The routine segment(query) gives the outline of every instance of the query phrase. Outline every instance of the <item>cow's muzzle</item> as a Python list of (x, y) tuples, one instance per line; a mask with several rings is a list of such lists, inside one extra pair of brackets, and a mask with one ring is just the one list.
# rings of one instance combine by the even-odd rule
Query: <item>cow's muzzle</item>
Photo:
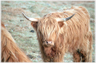
[(43, 45), (48, 47), (49, 46), (54, 46), (54, 42), (50, 41), (47, 41), (43, 42)]

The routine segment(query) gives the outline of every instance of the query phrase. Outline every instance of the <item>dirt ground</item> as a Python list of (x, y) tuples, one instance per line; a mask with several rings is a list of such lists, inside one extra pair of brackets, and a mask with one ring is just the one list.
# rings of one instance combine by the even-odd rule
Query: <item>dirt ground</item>
[[(5, 23), (5, 25), (8, 30), (12, 35), (18, 45), (26, 54), (27, 55), (28, 55), (33, 62), (42, 62), (41, 54), (39, 49), (39, 45), (37, 39), (36, 33), (32, 27), (31, 28), (30, 22), (25, 19), (22, 15), (22, 12), (26, 14), (27, 16), (35, 18), (42, 17), (46, 14), (53, 12), (62, 10), (68, 8), (70, 8), (72, 6), (83, 6), (87, 9), (90, 14), (90, 20), (91, 28), (93, 36), (93, 51), (92, 56), (93, 60), (91, 61), (95, 62), (95, 40), (94, 42), (95, 32), (94, 34), (95, 30), (94, 31), (95, 27), (95, 2), (93, 1), (67, 1), (69, 2), (65, 1), (1, 1), (1, 21)], [(64, 58), (64, 62), (71, 62), (73, 61), (72, 56), (72, 55), (68, 53), (66, 54), (65, 54)]]

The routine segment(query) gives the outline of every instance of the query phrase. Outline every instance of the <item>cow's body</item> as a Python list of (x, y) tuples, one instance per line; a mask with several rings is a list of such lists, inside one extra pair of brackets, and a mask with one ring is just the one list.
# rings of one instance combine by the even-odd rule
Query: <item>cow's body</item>
[[(64, 10), (64, 12), (58, 12), (45, 15), (43, 18), (39, 19), (38, 20), (37, 22), (33, 20), (33, 22), (31, 22), (31, 24), (34, 28), (36, 30), (39, 43), (42, 55), (43, 60), (46, 62), (59, 62), (63, 61), (64, 54), (67, 52), (71, 52), (69, 53), (73, 54), (74, 61), (76, 62), (83, 61), (81, 62), (86, 61), (92, 61), (92, 56), (91, 58), (92, 52), (92, 34), (90, 28), (90, 17), (86, 9), (82, 7), (72, 7), (72, 8), (68, 10)], [(65, 22), (59, 21), (61, 20), (57, 18), (65, 18), (70, 16), (75, 13), (75, 15), (69, 20)]]
[(3, 23), (1, 23), (1, 61), (4, 62), (31, 62), (31, 61), (20, 49), (16, 44), (12, 36), (11, 35), (6, 29)]

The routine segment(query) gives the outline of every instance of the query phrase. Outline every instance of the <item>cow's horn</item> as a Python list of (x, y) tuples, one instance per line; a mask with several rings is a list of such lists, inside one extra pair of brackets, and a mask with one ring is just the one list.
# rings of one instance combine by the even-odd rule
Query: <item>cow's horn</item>
[(61, 20), (61, 22), (66, 21), (72, 18), (75, 14), (72, 15), (72, 16), (65, 18), (56, 18), (56, 21), (60, 22)]
[(38, 21), (38, 20), (34, 18), (31, 18), (27, 17), (22, 11), (23, 16), (28, 20), (31, 21)]

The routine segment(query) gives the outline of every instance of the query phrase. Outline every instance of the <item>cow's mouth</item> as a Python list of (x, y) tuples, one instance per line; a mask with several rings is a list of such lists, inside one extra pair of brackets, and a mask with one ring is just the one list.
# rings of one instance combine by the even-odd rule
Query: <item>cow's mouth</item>
[(53, 50), (53, 47), (44, 47), (44, 54), (45, 52), (46, 56), (51, 57), (51, 58), (55, 56), (56, 52), (57, 51)]
[(43, 46), (49, 47), (50, 46), (54, 46), (54, 42), (50, 41), (45, 41), (44, 43), (43, 41)]

